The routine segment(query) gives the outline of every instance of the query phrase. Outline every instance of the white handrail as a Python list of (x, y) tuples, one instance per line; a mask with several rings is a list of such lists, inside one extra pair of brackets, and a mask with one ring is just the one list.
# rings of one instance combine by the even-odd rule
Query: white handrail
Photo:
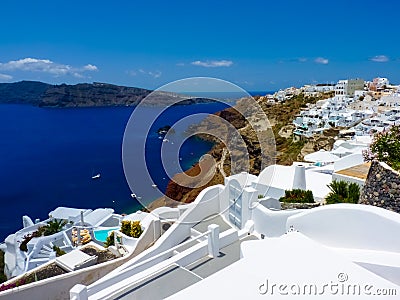
[[(122, 276), (130, 272), (134, 269), (136, 269), (165, 255), (172, 253), (172, 254), (169, 258), (174, 256), (173, 252), (177, 249), (191, 242), (198, 240), (203, 237), (207, 235), (211, 234), (211, 230), (209, 230), (205, 232), (199, 235), (200, 236), (193, 237), (184, 242), (177, 245), (158, 254), (154, 256), (148, 258), (143, 261), (138, 263), (131, 266), (127, 269), (123, 271), (115, 277), (117, 277)], [(91, 294), (90, 290), (92, 289), (88, 287), (88, 293)], [(155, 275), (152, 273), (145, 277), (147, 278), (151, 275)], [(143, 279), (143, 278), (136, 280), (139, 281)], [(161, 270), (159, 270), (154, 273), (157, 273)], [(97, 293), (97, 291), (93, 293), (93, 294)], [(169, 267), (170, 265), (166, 266)]]
[(158, 258), (181, 247), (191, 242), (199, 239), (202, 237), (207, 235), (211, 233), (211, 231), (209, 230), (200, 235), (192, 238), (182, 243), (177, 245), (172, 248), (166, 250), (139, 263), (135, 265), (132, 266), (137, 267), (138, 267)]
[[(133, 287), (141, 282), (145, 282), (149, 279), (153, 277), (155, 275), (160, 274), (172, 266), (180, 266), (173, 262), (169, 264), (161, 269), (155, 271), (143, 277), (139, 278), (132, 282), (130, 282), (124, 286), (123, 287), (123, 288), (127, 288), (129, 286)], [(109, 297), (116, 296), (119, 292), (121, 290), (115, 291), (117, 290), (114, 290), (106, 296)]]

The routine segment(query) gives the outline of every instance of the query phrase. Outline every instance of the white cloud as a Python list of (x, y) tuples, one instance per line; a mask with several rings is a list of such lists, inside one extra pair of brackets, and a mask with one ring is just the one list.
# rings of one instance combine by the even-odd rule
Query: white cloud
[(158, 70), (152, 71), (147, 71), (143, 69), (138, 69), (137, 72), (134, 70), (127, 71), (128, 74), (132, 76), (136, 76), (138, 72), (142, 74), (150, 76), (154, 78), (158, 78), (161, 77), (162, 73), (162, 72)]
[(13, 76), (5, 74), (1, 74), (0, 72), (0, 80), (5, 81), (7, 81), (12, 80)]
[(71, 75), (77, 77), (82, 76), (83, 78), (82, 72), (89, 71), (97, 71), (98, 69), (96, 66), (89, 64), (81, 68), (73, 67), (69, 65), (56, 63), (50, 60), (46, 59), (27, 58), (23, 58), (18, 60), (6, 62), (7, 63), (0, 63), (0, 70), (13, 71), (39, 72), (46, 73), (56, 76)]
[(79, 73), (75, 72), (72, 74), (72, 75), (77, 78), (85, 78), (85, 76)]
[(157, 71), (153, 72), (149, 71), (148, 74), (153, 77), (155, 78), (159, 78), (162, 74), (162, 73), (161, 71)]
[(323, 64), (325, 65), (329, 63), (329, 60), (325, 58), (321, 57), (318, 57), (313, 61), (318, 64)]
[(98, 71), (98, 70), (97, 66), (91, 64), (87, 64), (87, 65), (83, 67), (83, 70), (88, 71)]
[(190, 64), (197, 66), (208, 67), (230, 67), (233, 63), (232, 61), (228, 60), (214, 60), (208, 61), (210, 60), (204, 61), (196, 60), (198, 61), (194, 61)]
[(137, 74), (137, 72), (133, 70), (129, 70), (125, 72), (127, 73), (126, 74), (130, 75), (131, 76), (136, 76)]
[(56, 64), (52, 61), (45, 59), (25, 58), (18, 60), (14, 61), (10, 61), (6, 63), (0, 63), (0, 70), (15, 71), (19, 70), (22, 71), (43, 72), (52, 74), (57, 75), (64, 75), (71, 71), (71, 67), (68, 65)]
[(372, 57), (368, 60), (375, 62), (387, 62), (389, 61), (389, 57), (388, 57), (385, 55), (378, 55), (373, 57)]

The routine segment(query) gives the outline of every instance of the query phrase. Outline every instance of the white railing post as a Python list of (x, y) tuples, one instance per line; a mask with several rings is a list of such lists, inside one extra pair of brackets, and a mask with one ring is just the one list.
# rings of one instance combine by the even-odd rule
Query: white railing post
[(212, 224), (208, 226), (208, 231), (210, 231), (210, 233), (208, 235), (208, 255), (214, 258), (218, 256), (219, 254), (219, 225), (213, 224)]
[(88, 297), (87, 286), (80, 284), (76, 284), (70, 291), (70, 299), (79, 300), (88, 300)]

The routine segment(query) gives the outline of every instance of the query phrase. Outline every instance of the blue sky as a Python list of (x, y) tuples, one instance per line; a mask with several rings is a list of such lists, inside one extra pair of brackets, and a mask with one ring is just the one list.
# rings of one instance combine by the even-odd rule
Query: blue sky
[(358, 77), (369, 79), (379, 76), (385, 76), (395, 83), (400, 83), (400, 40), (398, 36), (400, 5), (397, 1), (264, 1), (131, 1), (28, 1), (2, 0), (0, 4), (0, 82), (10, 82), (22, 80), (39, 80), (51, 83), (105, 82), (153, 89), (174, 80), (195, 76), (209, 76), (228, 80), (250, 91), (263, 90), (274, 90), (288, 86), (316, 82), (334, 82), (340, 79)]

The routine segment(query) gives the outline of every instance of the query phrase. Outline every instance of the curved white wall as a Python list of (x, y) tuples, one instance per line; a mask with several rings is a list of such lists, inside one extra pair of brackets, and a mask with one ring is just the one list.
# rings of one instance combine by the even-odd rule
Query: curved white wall
[(269, 209), (273, 209), (280, 210), (281, 208), (281, 204), (279, 200), (271, 198), (267, 198), (269, 199), (262, 199), (258, 202), (261, 204), (265, 207)]
[(276, 211), (270, 210), (262, 205), (263, 204), (258, 203), (252, 210), (252, 219), (254, 222), (254, 230), (259, 233), (263, 234), (267, 237), (277, 237), (282, 235), (286, 233), (286, 223), (288, 218), (293, 215), (301, 213), (304, 210), (286, 210)]
[(152, 211), (151, 213), (158, 217), (160, 220), (171, 219), (177, 219), (179, 218), (180, 210), (177, 208), (163, 207), (159, 207)]
[(372, 206), (357, 204), (333, 204), (319, 207), (306, 211), (288, 218), (286, 228), (288, 230), (292, 226), (301, 233), (316, 241), (331, 247), (385, 251), (400, 252), (400, 239), (394, 237), (392, 233), (400, 231), (400, 214), (395, 213), (384, 209)]

